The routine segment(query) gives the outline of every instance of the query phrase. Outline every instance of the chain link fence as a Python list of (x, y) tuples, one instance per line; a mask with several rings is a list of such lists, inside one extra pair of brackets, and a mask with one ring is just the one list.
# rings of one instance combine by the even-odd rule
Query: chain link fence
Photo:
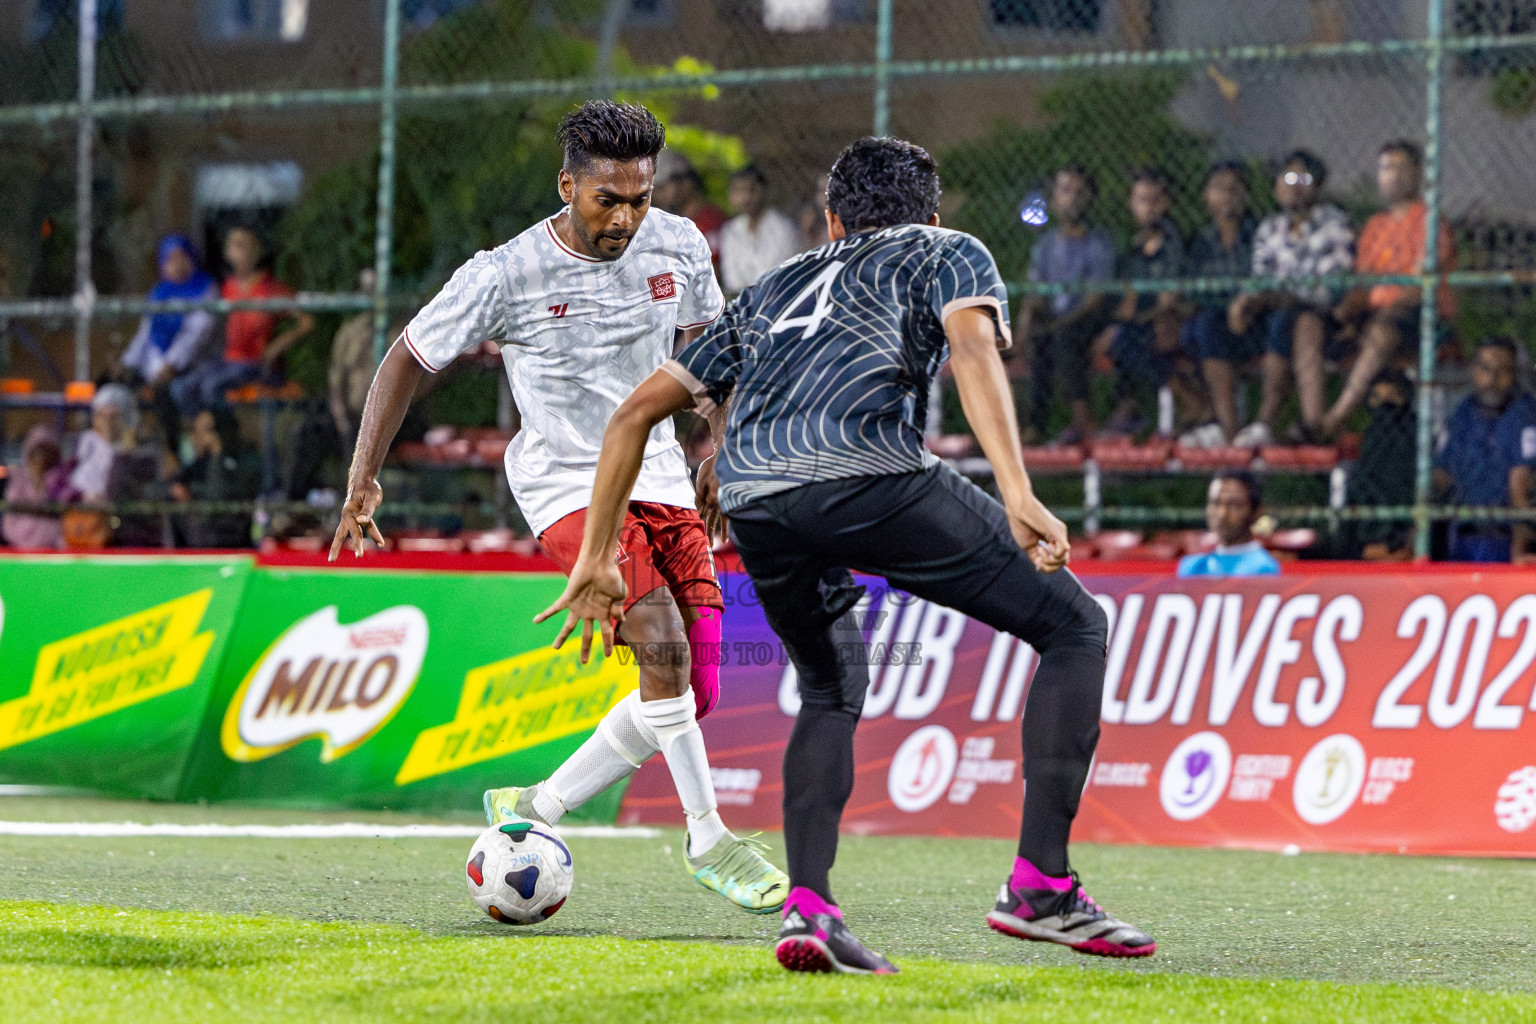
[[(314, 322), (286, 354), (285, 375), (309, 396), (325, 395), (334, 339), (349, 317), (364, 316), (375, 347), (473, 251), (498, 244), (556, 209), (554, 123), (575, 101), (604, 94), (647, 102), (667, 121), (672, 146), (698, 169), (706, 199), (725, 207), (729, 174), (750, 161), (765, 174), (770, 201), (815, 237), (819, 176), (852, 138), (871, 133), (909, 137), (940, 157), (944, 223), (975, 233), (991, 247), (1020, 304), (1100, 294), (1107, 310), (1131, 295), (1177, 297), (1182, 317), (1267, 282), (1193, 266), (1146, 278), (1123, 256), (1139, 237), (1129, 201), (1138, 170), (1157, 168), (1166, 182), (1169, 221), (1190, 246), (1210, 219), (1207, 170), (1225, 160), (1242, 179), (1254, 217), (1272, 213), (1285, 154), (1304, 147), (1326, 162), (1325, 200), (1342, 208), (1355, 232), (1385, 204), (1376, 184), (1380, 146), (1402, 138), (1422, 148), (1427, 217), (1446, 223), (1456, 243), (1393, 275), (1340, 272), (1288, 285), (1348, 289), (1393, 284), (1411, 289), (1424, 312), (1370, 394), (1343, 424), (1345, 480), (1330, 462), (1284, 474), (1271, 465), (1272, 500), (1317, 523), (1363, 522), (1424, 554), (1455, 504), (1492, 504), (1436, 490), (1435, 438), (1466, 391), (1476, 343), (1488, 334), (1514, 337), (1524, 372), (1535, 333), (1536, 0), (1280, 0), (1260, 5), (1214, 0), (148, 0), (21, 0), (0, 14), (0, 378), (35, 382), (32, 395), (5, 394), (7, 459), (14, 459), (24, 420), (65, 406), (68, 383), (111, 378), (146, 314), (261, 309)], [(1075, 466), (1051, 487), (1093, 523), (1139, 519), (1171, 526), (1197, 521), (1205, 477), (1180, 480), (1176, 451), (1159, 473), (1118, 476), (1089, 450), (1091, 479)], [(253, 227), (269, 265), (294, 296), (153, 301), (157, 241), (169, 231), (190, 235), (208, 272), (222, 275), (225, 237), (233, 226)], [(1062, 219), (1052, 191), (1060, 167), (1081, 167), (1096, 187), (1086, 217), (1122, 254), (1108, 278), (1055, 283), (1030, 274), (1032, 253)], [(427, 398), (423, 421), (505, 430), (510, 410), (493, 372), (468, 370)], [(1160, 394), (1137, 395), (1138, 416), (1176, 435), (1210, 412)], [(1101, 353), (1087, 365), (1099, 422), (1130, 397)], [(416, 498), (490, 501), (493, 472), (480, 482), (403, 481)], [(1046, 408), (1019, 410), (1047, 436), (1059, 433), (1071, 407), (1045, 389)], [(1240, 373), (1236, 401), (1246, 418), (1265, 402), (1259, 384)], [(1335, 399), (1351, 368), (1347, 348), (1327, 368), (1325, 401)], [(267, 471), (265, 484), (301, 497), (307, 481), (290, 468)], [(1022, 337), (1014, 367), (1021, 395), (1029, 388), (1035, 343)], [(294, 425), (262, 423), (271, 454), (291, 448)], [(1307, 413), (1288, 398), (1276, 429)], [(952, 403), (939, 431), (962, 431)]]

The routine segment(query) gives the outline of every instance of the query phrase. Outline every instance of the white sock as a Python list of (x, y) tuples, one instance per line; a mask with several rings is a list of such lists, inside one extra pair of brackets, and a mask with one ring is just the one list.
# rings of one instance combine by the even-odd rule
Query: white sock
[(532, 794), (532, 802), (534, 811), (547, 823), (551, 825), (557, 824), (566, 812), (566, 808), (557, 796), (550, 792), (548, 781), (534, 786)]
[(659, 750), (658, 746), (650, 741), (635, 724), (634, 706), (639, 704), (638, 693), (633, 691), (609, 710), (593, 734), (544, 782), (539, 785), (533, 796), (534, 808), (551, 824), (556, 824), (559, 818), (628, 776)]
[(728, 832), (719, 816), (705, 745), (695, 715), (695, 701), (691, 692), (674, 698), (638, 702), (638, 721), (642, 734), (649, 733), (665, 758), (686, 815), (689, 854), (696, 857), (708, 851)]

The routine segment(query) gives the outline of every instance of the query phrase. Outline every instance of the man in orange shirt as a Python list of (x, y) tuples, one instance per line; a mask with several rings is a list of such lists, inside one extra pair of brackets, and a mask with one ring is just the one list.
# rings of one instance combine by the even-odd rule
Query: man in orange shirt
[[(1421, 273), (1425, 248), (1426, 205), (1420, 194), (1422, 179), (1422, 152), (1417, 145), (1403, 139), (1385, 143), (1378, 153), (1377, 176), (1379, 192), (1389, 208), (1369, 218), (1357, 242), (1356, 271), (1363, 274), (1414, 275)], [(1321, 433), (1328, 437), (1336, 436), (1363, 401), (1376, 377), (1406, 340), (1413, 343), (1420, 335), (1421, 290), (1418, 286), (1382, 284), (1351, 290), (1334, 310), (1334, 318), (1347, 328), (1359, 331), (1359, 354), (1341, 393), (1321, 422)], [(1438, 234), (1438, 254), (1441, 270), (1449, 270), (1455, 258), (1451, 235), (1442, 222)], [(1454, 315), (1454, 296), (1446, 286), (1440, 286), (1437, 305), (1442, 316)]]

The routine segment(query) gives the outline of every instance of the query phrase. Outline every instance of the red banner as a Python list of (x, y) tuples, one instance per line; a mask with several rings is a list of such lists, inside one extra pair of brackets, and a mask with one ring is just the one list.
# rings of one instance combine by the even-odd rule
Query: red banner
[[(1074, 833), (1076, 839), (1106, 842), (1524, 856), (1536, 854), (1536, 581), (1530, 572), (1404, 569), (1385, 573), (1336, 564), (1329, 569), (1253, 580), (1180, 581), (1165, 573), (1084, 574), (1084, 583), (1110, 615), (1109, 660), (1101, 710), (1104, 730)], [(872, 582), (863, 612), (866, 644), (850, 644), (850, 656), (868, 657), (872, 682), (857, 739), (857, 777), (843, 823), (848, 831), (1002, 837), (1016, 835), (1020, 806), (1020, 721), (1036, 659), (1027, 645), (951, 611)], [(723, 814), (734, 828), (780, 825), (780, 760), (797, 705), (793, 675), (742, 574), (728, 578), (722, 705), (703, 722)], [(680, 811), (659, 758), (640, 771), (626, 796), (621, 821), (677, 822)]]

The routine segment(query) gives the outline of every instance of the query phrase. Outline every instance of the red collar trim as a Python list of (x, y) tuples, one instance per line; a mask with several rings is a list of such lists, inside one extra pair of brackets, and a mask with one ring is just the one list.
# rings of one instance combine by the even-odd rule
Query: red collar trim
[(601, 260), (575, 252), (561, 240), (553, 225), (555, 217), (551, 216), (545, 222), (546, 229), (551, 238), (560, 249), (574, 258), (590, 263), (601, 263)]

